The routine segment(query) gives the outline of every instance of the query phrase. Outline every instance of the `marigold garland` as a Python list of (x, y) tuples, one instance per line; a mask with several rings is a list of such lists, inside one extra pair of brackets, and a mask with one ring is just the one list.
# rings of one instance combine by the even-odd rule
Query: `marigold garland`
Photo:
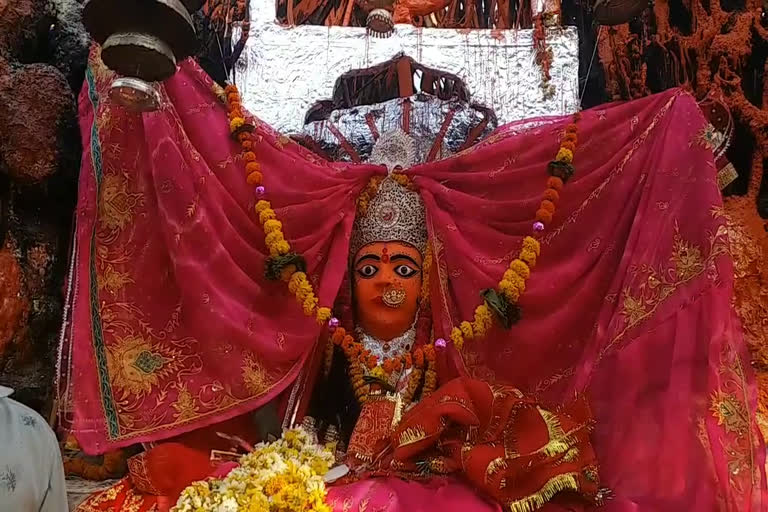
[[(578, 130), (575, 122), (567, 125), (554, 161), (548, 164), (549, 177), (539, 207), (536, 212), (536, 221), (533, 226), (534, 234), (540, 233), (552, 221), (564, 184), (572, 175), (574, 171), (571, 165), (578, 138), (577, 134)], [(507, 305), (497, 304), (494, 311), (510, 309), (519, 319), (519, 311), (516, 306), (526, 287), (526, 282), (535, 266), (540, 253), (540, 242), (532, 236), (528, 236), (523, 239), (521, 248), (517, 258), (513, 259), (498, 285), (496, 297), (501, 297), (509, 303)], [(463, 322), (451, 331), (451, 339), (455, 346), (460, 349), (466, 340), (480, 338), (485, 335), (487, 322), (486, 311), (491, 314), (487, 300), (475, 310), (475, 319), (473, 323)], [(578, 120), (581, 115), (575, 114), (574, 121)], [(504, 317), (504, 323), (509, 322), (510, 318)]]
[[(492, 289), (482, 293), (489, 298), (476, 308), (473, 321), (463, 321), (451, 330), (450, 337), (457, 349), (461, 349), (465, 340), (483, 338), (493, 323), (493, 317), (503, 311), (505, 316), (502, 323), (504, 327), (519, 320), (519, 309), (516, 305), (525, 289), (527, 281), (540, 253), (540, 242), (531, 236), (526, 236), (523, 242), (517, 258), (513, 259), (498, 285), (497, 293)], [(365, 366), (375, 376), (386, 378), (394, 371), (414, 367), (405, 394), (413, 398), (423, 371), (425, 381), (422, 394), (427, 395), (436, 388), (436, 373), (434, 369), (435, 347), (432, 343), (420, 349), (381, 362), (341, 327), (332, 325), (332, 343), (342, 349), (350, 362), (350, 375), (357, 398), (364, 402), (372, 386), (365, 382)], [(305, 272), (302, 257), (291, 252), (291, 247), (282, 230), (283, 226), (268, 201), (260, 199), (254, 209), (265, 232), (265, 243), (270, 254), (267, 274), (269, 278), (279, 278), (288, 283), (288, 287), (307, 316), (314, 316), (318, 323), (331, 325), (334, 320), (329, 307), (321, 307)], [(581, 116), (576, 114), (573, 122), (567, 125), (554, 161), (548, 165), (549, 176), (533, 226), (534, 235), (540, 233), (552, 220), (564, 185), (573, 174), (572, 162), (578, 139), (576, 122)], [(234, 85), (228, 85), (225, 91), (227, 100), (230, 133), (243, 147), (242, 157), (246, 170), (246, 183), (256, 187), (257, 195), (263, 196), (265, 192), (262, 182), (264, 177), (254, 150), (250, 132), (254, 129), (243, 116), (240, 94)], [(359, 196), (357, 202), (358, 214), (365, 214), (384, 177), (377, 176), (371, 179)], [(413, 184), (407, 175), (393, 172), (392, 177), (401, 185), (413, 189)], [(426, 301), (429, 293), (428, 280), (424, 279), (421, 295), (422, 302)], [(431, 265), (432, 257), (429, 247), (424, 262), (426, 271)], [(493, 298), (493, 306), (487, 301)]]

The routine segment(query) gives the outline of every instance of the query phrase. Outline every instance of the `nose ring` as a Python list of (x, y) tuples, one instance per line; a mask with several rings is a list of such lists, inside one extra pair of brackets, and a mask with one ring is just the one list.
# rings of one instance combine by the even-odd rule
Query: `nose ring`
[(398, 308), (402, 306), (405, 301), (406, 297), (406, 292), (401, 288), (393, 286), (389, 286), (382, 295), (382, 300), (385, 305), (391, 308)]

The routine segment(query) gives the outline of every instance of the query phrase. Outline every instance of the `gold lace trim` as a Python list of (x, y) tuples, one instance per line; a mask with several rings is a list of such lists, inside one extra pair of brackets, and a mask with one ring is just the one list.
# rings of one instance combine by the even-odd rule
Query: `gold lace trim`
[(542, 507), (548, 502), (557, 494), (563, 491), (579, 491), (578, 473), (567, 473), (555, 476), (545, 483), (543, 487), (537, 492), (525, 498), (509, 503), (507, 506), (510, 512), (532, 512)]

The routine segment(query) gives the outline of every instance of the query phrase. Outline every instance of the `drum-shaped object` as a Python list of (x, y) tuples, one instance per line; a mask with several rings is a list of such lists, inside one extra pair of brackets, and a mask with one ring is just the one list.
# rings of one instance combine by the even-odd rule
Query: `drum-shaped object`
[(169, 78), (175, 71), (177, 62), (193, 54), (197, 44), (192, 19), (185, 5), (179, 0), (87, 0), (83, 9), (83, 21), (90, 34), (102, 47), (102, 59), (107, 67), (125, 76), (140, 78), (149, 81), (159, 81)]
[(594, 19), (601, 25), (606, 25), (610, 26), (623, 24), (628, 22), (640, 14), (649, 4), (649, 0), (597, 0), (594, 4), (592, 8)]

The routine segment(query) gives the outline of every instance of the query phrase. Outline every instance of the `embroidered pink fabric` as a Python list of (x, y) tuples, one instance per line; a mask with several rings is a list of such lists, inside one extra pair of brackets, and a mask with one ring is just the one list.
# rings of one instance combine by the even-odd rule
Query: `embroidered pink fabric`
[[(711, 151), (698, 135), (706, 124), (692, 97), (676, 90), (583, 113), (573, 179), (565, 187), (553, 223), (542, 236), (542, 253), (522, 300), (523, 320), (509, 331), (493, 330), (486, 340), (468, 343), (462, 358), (450, 348), (440, 367), (443, 376), (458, 372), (520, 388), (553, 403), (582, 390), (588, 394), (598, 423), (593, 438), (603, 482), (616, 496), (602, 509), (609, 512), (709, 510), (765, 511), (764, 447), (754, 419), (755, 389), (739, 328), (729, 307), (733, 278)], [(266, 252), (236, 144), (228, 137), (226, 110), (213, 93), (211, 80), (191, 61), (160, 88), (164, 103), (159, 111), (141, 116), (119, 109), (106, 98), (110, 75), (95, 61), (80, 99), (84, 152), (79, 191), (74, 321), (72, 341), (73, 431), (88, 452), (165, 438), (252, 411), (286, 389), (294, 380), (318, 338), (320, 327), (304, 316), (283, 282), (267, 282), (263, 276)], [(437, 335), (445, 337), (451, 326), (470, 318), (484, 288), (495, 286), (531, 226), (561, 134), (570, 117), (519, 122), (500, 129), (486, 141), (461, 154), (408, 170), (425, 201), (437, 269), (432, 300)], [(384, 170), (372, 166), (326, 163), (258, 122), (255, 151), (263, 169), (267, 193), (295, 250), (305, 256), (322, 304), (332, 304), (345, 272), (356, 198), (371, 176)], [(332, 492), (338, 498), (360, 504), (373, 484), (364, 482)], [(408, 500), (414, 484), (394, 483), (378, 486), (377, 503), (394, 494)], [(432, 509), (431, 493), (424, 493), (422, 505), (411, 504), (407, 510)], [(550, 504), (546, 510), (567, 510)]]

